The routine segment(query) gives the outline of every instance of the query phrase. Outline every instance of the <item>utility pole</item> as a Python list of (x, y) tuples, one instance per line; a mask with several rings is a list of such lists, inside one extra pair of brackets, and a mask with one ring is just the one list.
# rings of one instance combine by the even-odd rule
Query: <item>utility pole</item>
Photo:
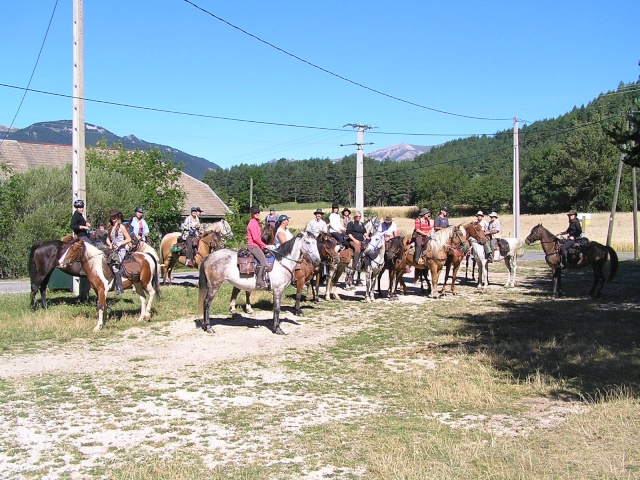
[(514, 134), (513, 173), (513, 230), (514, 228), (513, 237), (515, 238), (519, 238), (520, 217), (520, 192), (519, 169), (519, 135), (518, 118), (514, 117)]
[[(84, 81), (83, 26), (83, 0), (74, 0), (73, 13), (73, 98), (72, 143), (72, 202), (79, 199), (86, 203), (85, 162), (85, 129), (84, 106)], [(80, 294), (80, 278), (75, 276), (72, 283), (74, 296)], [(85, 219), (87, 210), (85, 208)]]
[[(364, 170), (364, 160), (363, 145), (371, 145), (372, 143), (364, 144), (364, 131), (372, 128), (371, 126), (359, 124), (348, 124), (343, 127), (351, 126), (350, 127), (359, 129), (358, 130), (357, 144), (347, 144), (349, 145), (357, 145), (356, 170), (356, 210), (361, 212), (364, 216), (364, 190), (363, 186)], [(340, 146), (346, 146), (345, 144)]]

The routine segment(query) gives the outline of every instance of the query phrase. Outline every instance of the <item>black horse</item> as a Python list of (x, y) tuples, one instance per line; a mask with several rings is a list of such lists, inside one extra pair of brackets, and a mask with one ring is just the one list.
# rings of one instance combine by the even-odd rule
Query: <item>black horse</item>
[[(59, 259), (70, 244), (71, 237), (70, 235), (61, 240), (54, 240), (37, 243), (31, 247), (29, 258), (29, 270), (31, 286), (31, 308), (36, 309), (36, 296), (39, 290), (40, 292), (43, 308), (48, 308), (46, 290), (52, 274), (56, 267)], [(61, 270), (73, 276), (84, 276), (80, 263), (73, 263)], [(89, 285), (82, 281), (80, 286), (84, 287), (81, 292), (81, 299), (86, 299)]]
[[(593, 266), (594, 282), (589, 295), (594, 298), (600, 297), (601, 290), (605, 282), (604, 266), (610, 256), (611, 264), (610, 273), (607, 281), (611, 281), (615, 275), (618, 267), (618, 258), (616, 253), (611, 247), (595, 242), (589, 242), (587, 246), (569, 250), (567, 266), (571, 269), (578, 269), (589, 265)], [(552, 271), (554, 286), (553, 293), (557, 298), (563, 294), (561, 287), (561, 269), (559, 248), (560, 240), (540, 224), (533, 228), (524, 242), (528, 245), (540, 240), (546, 261)]]

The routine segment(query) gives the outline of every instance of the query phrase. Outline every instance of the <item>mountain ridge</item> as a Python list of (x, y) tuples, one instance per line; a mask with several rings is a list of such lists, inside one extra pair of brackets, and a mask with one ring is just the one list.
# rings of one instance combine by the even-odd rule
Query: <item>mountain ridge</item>
[[(195, 156), (169, 146), (145, 141), (132, 134), (121, 137), (102, 127), (85, 122), (85, 145), (94, 147), (100, 140), (105, 139), (108, 147), (121, 142), (123, 146), (127, 150), (157, 148), (161, 151), (170, 153), (174, 162), (183, 164), (182, 171), (197, 179), (202, 179), (207, 170), (220, 168), (218, 165), (204, 158)], [(56, 121), (48, 121), (35, 123), (23, 129), (14, 129), (6, 134), (6, 139), (26, 142), (72, 145), (72, 120), (58, 120)], [(0, 131), (5, 132), (9, 128), (0, 126)]]

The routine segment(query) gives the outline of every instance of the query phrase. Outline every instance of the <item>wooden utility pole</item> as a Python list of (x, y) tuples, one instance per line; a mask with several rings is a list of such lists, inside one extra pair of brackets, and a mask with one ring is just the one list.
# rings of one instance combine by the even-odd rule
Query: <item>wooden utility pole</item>
[[(72, 203), (79, 199), (86, 203), (85, 162), (85, 129), (84, 106), (84, 76), (83, 43), (83, 0), (74, 0), (73, 15), (73, 98), (72, 143)], [(79, 277), (74, 277), (73, 284), (73, 293), (77, 296), (80, 292)], [(87, 210), (85, 206), (85, 219)]]
[(513, 158), (513, 231), (513, 238), (519, 238), (520, 218), (520, 192), (519, 169), (519, 135), (518, 118), (514, 117), (514, 130), (513, 137), (514, 135)]
[[(346, 124), (345, 126), (350, 126), (358, 129), (358, 134), (356, 146), (357, 146), (356, 169), (356, 197), (355, 204), (356, 210), (361, 212), (364, 216), (364, 190), (363, 186), (364, 170), (364, 159), (363, 146), (365, 145), (364, 140), (364, 131), (373, 127), (368, 125), (356, 124)], [(371, 143), (365, 144), (370, 146)]]

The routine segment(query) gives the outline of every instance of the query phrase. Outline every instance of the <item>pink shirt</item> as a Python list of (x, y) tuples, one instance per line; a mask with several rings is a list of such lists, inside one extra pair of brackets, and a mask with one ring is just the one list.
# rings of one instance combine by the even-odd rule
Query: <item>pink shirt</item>
[(259, 222), (256, 218), (252, 218), (249, 222), (247, 226), (247, 246), (256, 246), (260, 248), (267, 248), (266, 244), (262, 241), (261, 236), (261, 230)]
[(414, 224), (414, 228), (425, 232), (430, 235), (433, 227), (430, 222), (429, 220), (424, 220), (420, 217), (416, 217)]

